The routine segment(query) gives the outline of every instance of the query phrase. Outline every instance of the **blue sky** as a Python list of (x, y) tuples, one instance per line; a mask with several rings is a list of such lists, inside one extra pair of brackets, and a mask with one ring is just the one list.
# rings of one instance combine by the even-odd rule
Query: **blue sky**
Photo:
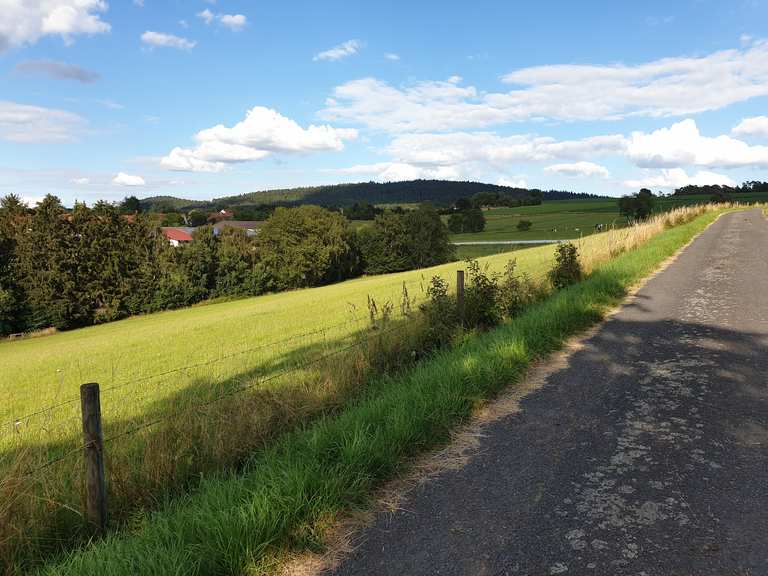
[(768, 0), (632, 2), (278, 2), (223, 0), (0, 0), (0, 194), (15, 192), (32, 202), (50, 191), (67, 202), (165, 194), (191, 198), (209, 198), (271, 188), (351, 181), (447, 178), (621, 195), (645, 186), (668, 192), (687, 183), (735, 183), (768, 177)]

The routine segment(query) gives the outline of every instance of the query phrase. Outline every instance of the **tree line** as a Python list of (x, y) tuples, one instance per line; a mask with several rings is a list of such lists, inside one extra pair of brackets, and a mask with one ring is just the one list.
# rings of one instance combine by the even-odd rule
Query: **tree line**
[(376, 216), (371, 224), (356, 231), (343, 214), (312, 205), (276, 208), (255, 237), (248, 237), (242, 229), (226, 228), (218, 235), (207, 225), (197, 228), (190, 243), (174, 249), (148, 214), (124, 214), (120, 207), (101, 201), (90, 207), (80, 202), (68, 211), (55, 196), (49, 195), (31, 210), (13, 194), (0, 199), (0, 335), (52, 327), (66, 329), (111, 321), (127, 316), (186, 306), (209, 298), (259, 295), (268, 292), (328, 284), (361, 275), (399, 271), (445, 263), (454, 257), (447, 230), (436, 210), (427, 204), (403, 213), (386, 211)]

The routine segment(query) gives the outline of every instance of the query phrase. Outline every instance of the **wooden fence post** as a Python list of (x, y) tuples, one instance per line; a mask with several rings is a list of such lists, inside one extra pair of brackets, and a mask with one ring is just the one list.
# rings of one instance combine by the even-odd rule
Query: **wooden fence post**
[(86, 518), (98, 534), (102, 534), (106, 530), (107, 516), (107, 498), (104, 465), (103, 438), (101, 418), (99, 386), (96, 382), (81, 385), (80, 390), (84, 449)]
[(457, 270), (457, 288), (456, 292), (457, 296), (457, 309), (459, 324), (463, 326), (464, 324), (465, 309), (464, 298), (464, 270)]

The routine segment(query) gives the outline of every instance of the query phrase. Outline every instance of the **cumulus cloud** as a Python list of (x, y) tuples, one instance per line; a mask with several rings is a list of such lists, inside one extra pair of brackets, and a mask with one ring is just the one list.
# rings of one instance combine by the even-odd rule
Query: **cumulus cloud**
[(316, 54), (313, 58), (314, 61), (334, 61), (342, 59), (352, 55), (356, 54), (361, 46), (359, 40), (348, 40), (348, 41)]
[(136, 175), (132, 175), (122, 172), (120, 172), (111, 180), (114, 185), (135, 187), (133, 186), (145, 186), (146, 184), (145, 180), (140, 176)]
[(725, 135), (714, 137), (702, 137), (694, 120), (687, 119), (668, 128), (663, 128), (650, 133), (634, 132), (627, 142), (627, 156), (638, 166), (648, 168), (669, 168), (689, 165), (707, 167), (733, 168), (744, 166), (768, 166), (768, 146), (751, 146), (744, 142)]
[(544, 168), (545, 172), (573, 177), (587, 177), (598, 176), (607, 179), (610, 175), (608, 169), (601, 165), (586, 161), (571, 163), (562, 163), (551, 165)]
[(219, 22), (224, 26), (228, 28), (233, 31), (239, 31), (243, 29), (247, 23), (247, 19), (245, 15), (239, 14), (223, 14), (219, 16)]
[(382, 182), (389, 182), (419, 179), (439, 179), (456, 180), (463, 176), (459, 167), (451, 166), (438, 166), (432, 167), (415, 165), (402, 162), (381, 162), (370, 164), (363, 164), (335, 170), (336, 173), (349, 174), (372, 175), (374, 180)]
[(552, 138), (529, 135), (502, 136), (489, 132), (457, 132), (453, 133), (415, 133), (396, 136), (384, 150), (392, 159), (384, 162), (356, 165), (336, 171), (348, 174), (371, 174), (381, 181), (406, 180), (416, 178), (444, 178), (449, 179), (484, 178), (490, 173), (506, 173), (510, 165), (549, 161), (556, 159), (582, 159), (624, 152), (625, 140), (621, 135), (601, 136), (569, 141), (557, 141)]
[(763, 137), (768, 138), (768, 116), (756, 116), (758, 117), (744, 118), (737, 126), (733, 128), (732, 133), (738, 136), (744, 136)]
[(321, 114), (325, 120), (355, 122), (381, 131), (442, 131), (477, 128), (498, 124), (536, 119), (551, 119), (571, 121), (612, 120), (636, 116), (653, 117), (678, 116), (719, 109), (731, 104), (768, 94), (768, 41), (759, 41), (741, 49), (723, 50), (699, 57), (666, 58), (637, 65), (554, 65), (523, 68), (503, 76), (503, 81), (513, 86), (510, 91), (482, 93), (472, 86), (459, 86), (457, 82), (422, 81), (399, 87), (374, 78), (357, 79), (337, 86)]
[(527, 181), (523, 178), (510, 178), (502, 176), (498, 178), (496, 183), (500, 186), (504, 186), (516, 188), (528, 188)]
[(57, 79), (75, 80), (84, 83), (92, 83), (100, 78), (99, 74), (74, 65), (56, 61), (44, 60), (28, 60), (17, 64), (14, 70), (17, 73), (34, 75), (35, 74), (48, 76)]
[(152, 31), (145, 31), (141, 36), (141, 41), (145, 44), (151, 47), (167, 47), (185, 50), (191, 50), (196, 44), (196, 42), (175, 35)]
[(78, 115), (67, 111), (23, 104), (7, 101), (0, 101), (0, 139), (21, 143), (53, 143), (68, 142), (74, 140), (77, 133), (85, 127), (86, 121)]
[(101, 14), (108, 9), (107, 1), (101, 0), (7, 0), (2, 3), (2, 14), (0, 18), (0, 52), (10, 47), (16, 47), (37, 42), (43, 36), (56, 35), (62, 38), (69, 44), (74, 36), (84, 34), (99, 34), (109, 32), (112, 27), (101, 19)]
[(674, 189), (689, 185), (711, 185), (715, 184), (731, 186), (735, 186), (735, 182), (728, 176), (708, 171), (699, 171), (692, 175), (688, 175), (684, 169), (680, 168), (673, 168), (671, 169), (663, 169), (657, 173), (648, 174), (639, 179), (634, 179), (623, 181), (626, 187), (635, 189), (642, 188), (665, 189)]
[(214, 12), (207, 8), (197, 14), (197, 17), (203, 20), (207, 24), (212, 23), (215, 18)]
[(245, 119), (230, 127), (221, 124), (198, 132), (195, 137), (198, 146), (191, 148), (176, 147), (160, 162), (168, 169), (201, 172), (218, 172), (223, 170), (227, 164), (258, 160), (274, 153), (287, 153), (300, 154), (324, 151), (339, 151), (343, 149), (345, 140), (357, 138), (357, 131), (350, 129), (338, 129), (325, 125), (318, 126), (312, 125), (305, 129), (292, 120), (271, 109), (263, 107), (255, 107), (247, 112)]
[(489, 132), (458, 132), (453, 133), (404, 134), (394, 138), (386, 150), (399, 161), (428, 166), (447, 166), (465, 163), (480, 162), (502, 170), (510, 163), (519, 163), (549, 161), (556, 159), (578, 160), (619, 153), (624, 153), (625, 141), (621, 135), (600, 136), (570, 141), (558, 141), (552, 138), (529, 135), (502, 136)]
[(198, 18), (204, 21), (206, 25), (210, 25), (215, 21), (235, 32), (242, 30), (247, 25), (247, 17), (242, 14), (216, 14), (207, 8), (196, 14)]

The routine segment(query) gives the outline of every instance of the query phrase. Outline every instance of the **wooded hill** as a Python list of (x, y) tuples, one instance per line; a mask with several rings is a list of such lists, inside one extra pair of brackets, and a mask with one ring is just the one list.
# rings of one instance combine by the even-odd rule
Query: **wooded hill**
[(209, 210), (241, 206), (268, 205), (279, 205), (290, 206), (302, 204), (312, 204), (322, 206), (347, 206), (357, 203), (380, 204), (404, 204), (428, 202), (440, 206), (447, 206), (462, 198), (467, 198), (482, 193), (496, 194), (519, 200), (521, 204), (530, 204), (545, 200), (599, 198), (595, 195), (554, 190), (545, 191), (466, 181), (422, 180), (380, 183), (373, 182), (340, 184), (253, 192), (241, 195), (216, 198), (210, 201), (199, 201), (167, 196), (152, 197), (141, 200), (143, 210), (166, 211), (170, 208), (179, 211), (187, 211), (195, 208)]

